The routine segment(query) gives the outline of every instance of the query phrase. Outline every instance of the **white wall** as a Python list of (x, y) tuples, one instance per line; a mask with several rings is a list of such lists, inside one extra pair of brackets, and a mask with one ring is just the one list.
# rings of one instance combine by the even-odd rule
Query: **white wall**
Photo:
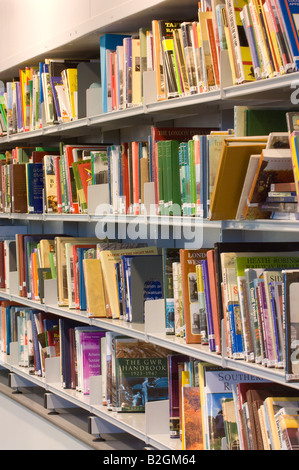
[[(64, 44), (83, 36), (92, 31), (96, 31), (114, 22), (121, 21), (127, 16), (134, 14), (139, 11), (163, 2), (163, 0), (33, 0), (0, 0), (0, 72), (41, 54), (47, 55), (47, 52)], [(99, 40), (97, 35), (95, 41)]]
[(0, 450), (88, 450), (89, 448), (45, 419), (7, 397), (0, 394)]

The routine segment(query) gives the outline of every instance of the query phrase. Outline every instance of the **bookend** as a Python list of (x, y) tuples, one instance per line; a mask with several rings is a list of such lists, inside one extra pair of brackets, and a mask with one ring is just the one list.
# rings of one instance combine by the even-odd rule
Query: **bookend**
[(90, 416), (88, 420), (88, 433), (95, 436), (94, 442), (99, 442), (107, 440), (101, 435), (103, 434), (107, 434), (124, 433), (124, 431), (119, 428), (111, 423), (100, 418), (96, 416)]
[(90, 376), (89, 379), (89, 399), (90, 405), (98, 405), (103, 402), (102, 401), (102, 376)]
[(220, 86), (221, 94), (223, 89), (223, 88), (231, 86), (233, 86), (233, 83), (231, 69), (228, 52), (228, 50), (221, 50), (220, 53), (220, 82), (221, 88)]
[(104, 215), (103, 208), (108, 207), (110, 203), (109, 196), (109, 184), (99, 184), (95, 185), (88, 185), (88, 214), (93, 215)]
[(224, 368), (226, 367), (227, 349), (226, 333), (225, 328), (225, 321), (223, 318), (221, 321), (221, 349), (222, 367)]
[(55, 299), (57, 305), (57, 300), (58, 296), (57, 291), (57, 279), (45, 279), (44, 282), (44, 303), (47, 305), (54, 305), (53, 303), (53, 299)]
[(156, 102), (157, 100), (156, 82), (155, 71), (146, 71), (144, 72), (143, 73), (143, 102), (144, 106), (150, 103)]
[(11, 372), (8, 377), (9, 379), (9, 387), (16, 389), (11, 393), (14, 394), (20, 394), (23, 392), (19, 389), (22, 388), (31, 388), (35, 386), (34, 384), (23, 377)]
[(9, 274), (9, 290), (10, 294), (15, 295), (19, 295), (19, 283), (18, 272), (16, 271), (10, 271)]
[(50, 410), (48, 414), (51, 415), (59, 415), (59, 413), (56, 409), (77, 408), (77, 405), (54, 394), (47, 391), (44, 395), (44, 408)]
[[(146, 216), (152, 215), (151, 210), (155, 205), (155, 183), (153, 182), (147, 182), (149, 183), (144, 183), (144, 212)], [(156, 211), (155, 214), (153, 215), (156, 215)]]
[(162, 400), (158, 401), (147, 402), (145, 405), (145, 431), (146, 437), (151, 437), (149, 436), (168, 434), (169, 432), (169, 400)]
[(145, 301), (145, 334), (158, 333), (162, 333), (165, 329), (165, 310), (164, 299), (160, 299), (156, 300), (151, 300)]
[(10, 342), (9, 347), (9, 354), (8, 354), (6, 359), (8, 363), (12, 366), (18, 366), (18, 342)]
[(102, 104), (102, 89), (99, 83), (95, 83), (90, 86), (90, 87), (86, 89), (86, 114), (87, 118), (99, 115), (103, 113)]

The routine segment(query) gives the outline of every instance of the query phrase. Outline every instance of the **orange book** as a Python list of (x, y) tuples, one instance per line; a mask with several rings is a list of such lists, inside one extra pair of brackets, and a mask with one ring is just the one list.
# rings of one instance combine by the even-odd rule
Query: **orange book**
[(182, 389), (182, 405), (183, 427), (184, 431), (183, 450), (204, 450), (203, 436), (202, 421), (202, 411), (201, 406), (200, 391), (199, 387), (187, 386)]
[(140, 211), (140, 207), (139, 186), (139, 142), (134, 141), (136, 142), (132, 142), (132, 159), (133, 191), (133, 211), (134, 215), (138, 215)]
[(211, 18), (206, 18), (206, 23), (208, 35), (210, 46), (211, 55), (213, 68), (216, 86), (220, 86), (220, 79), (219, 68), (217, 52), (216, 45), (214, 29), (213, 24), (213, 19)]
[(221, 338), (220, 321), (218, 305), (217, 280), (216, 276), (215, 257), (215, 253), (213, 249), (212, 249), (207, 252), (208, 271), (210, 288), (210, 293), (212, 313), (213, 322), (215, 339), (215, 350), (217, 354), (221, 354)]
[(157, 101), (165, 100), (167, 97), (165, 85), (165, 80), (163, 68), (163, 64), (161, 64), (161, 41), (159, 29), (159, 24), (158, 20), (152, 20), (153, 44), (153, 54), (154, 68), (156, 81)]
[(200, 326), (198, 323), (199, 313), (199, 307), (197, 291), (196, 264), (197, 265), (203, 260), (207, 258), (207, 249), (180, 249), (180, 258), (182, 274), (182, 288), (183, 296), (184, 314), (186, 337), (186, 344), (196, 344), (201, 343)]
[(31, 273), (32, 277), (31, 281), (32, 289), (31, 295), (32, 293), (32, 300), (39, 300), (38, 283), (37, 263), (37, 256), (36, 252), (32, 252), (34, 253), (31, 253)]

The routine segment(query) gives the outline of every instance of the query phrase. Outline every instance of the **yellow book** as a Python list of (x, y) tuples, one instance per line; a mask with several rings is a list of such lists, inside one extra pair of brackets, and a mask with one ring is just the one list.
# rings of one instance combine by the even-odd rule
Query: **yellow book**
[(157, 100), (159, 101), (164, 100), (168, 97), (166, 95), (165, 80), (163, 68), (161, 49), (161, 40), (160, 36), (158, 20), (152, 20), (153, 44), (153, 59), (156, 82)]
[(271, 51), (272, 56), (274, 65), (274, 71), (276, 74), (283, 73), (283, 66), (280, 54), (276, 35), (273, 24), (271, 20), (269, 9), (267, 4), (265, 0), (258, 0), (259, 7), (263, 17), (265, 26), (267, 33), (268, 40)]
[(85, 244), (95, 244), (99, 243), (99, 239), (91, 237), (59, 237), (61, 236), (55, 238), (56, 265), (57, 277), (58, 306), (68, 306), (69, 300), (68, 294), (67, 273), (67, 265), (65, 245), (68, 243), (80, 245)]
[(207, 24), (207, 19), (213, 20), (213, 15), (212, 11), (203, 12), (199, 10), (198, 14), (200, 34), (200, 41), (202, 49), (202, 61), (203, 81), (204, 91), (208, 91), (211, 87), (215, 87), (216, 83), (214, 74), (212, 58), (210, 45)]
[(264, 404), (266, 407), (270, 429), (270, 434), (272, 445), (272, 450), (280, 450), (280, 441), (279, 437), (277, 424), (275, 415), (281, 410), (285, 410), (283, 414), (298, 414), (299, 404), (299, 397), (267, 397), (264, 402)]
[(41, 268), (50, 268), (50, 261), (49, 254), (51, 253), (55, 253), (55, 244), (54, 240), (45, 239), (41, 239), (43, 240), (40, 240), (40, 252), (41, 264)]
[(222, 18), (225, 37), (226, 41), (229, 60), (231, 71), (233, 84), (237, 84), (237, 77), (236, 64), (234, 52), (232, 45), (232, 41), (230, 31), (228, 24), (226, 8), (222, 8), (221, 11)]
[(73, 119), (77, 119), (77, 100), (78, 88), (77, 73), (77, 69), (66, 69), (67, 79), (67, 81), (69, 92), (71, 107), (72, 115)]
[(226, 0), (228, 26), (230, 29), (232, 41), (232, 46), (236, 56), (237, 74), (237, 83), (241, 83), (249, 81), (254, 81), (255, 79), (253, 72), (253, 65), (249, 46), (245, 34), (238, 34), (243, 28), (242, 19), (241, 21), (240, 13), (243, 7), (248, 4), (248, 0)]
[(26, 95), (27, 83), (26, 70), (24, 69), (20, 69), (19, 72), (20, 80), (21, 96), (22, 110), (23, 132), (25, 129), (25, 119), (26, 99)]
[(267, 433), (267, 429), (265, 419), (264, 405), (261, 405), (258, 410), (259, 423), (260, 425), (262, 437), (263, 444), (264, 450), (271, 450), (270, 447), (269, 438)]
[(175, 29), (177, 30), (173, 30), (173, 40), (175, 56), (177, 57), (177, 66), (180, 72), (182, 79), (182, 87), (181, 92), (186, 95), (190, 94), (190, 89), (188, 77), (187, 72), (185, 57), (183, 49), (181, 30), (179, 29)]
[(140, 105), (142, 101), (141, 94), (141, 81), (140, 74), (141, 76), (140, 61), (140, 39), (133, 38), (132, 41), (132, 104), (135, 106)]
[(263, 72), (262, 77), (264, 78), (273, 77), (274, 72), (266, 45), (265, 40), (264, 34), (261, 23), (260, 16), (260, 9), (257, 0), (250, 0), (250, 2), (248, 3), (251, 16), (256, 37), (257, 45), (261, 59), (262, 64), (263, 68)]
[(253, 154), (261, 154), (262, 150), (266, 147), (268, 136), (258, 136), (256, 137), (232, 138), (224, 139), (217, 169), (209, 212), (209, 216), (210, 220), (220, 220), (235, 219), (250, 157)]
[(207, 362), (199, 362), (198, 365), (199, 386), (200, 392), (200, 396), (202, 411), (202, 422), (203, 438), (204, 448), (206, 451), (208, 446), (207, 443), (207, 427), (205, 424), (205, 417), (206, 403), (204, 385), (205, 387), (204, 368), (206, 366), (212, 366), (212, 364)]
[(296, 190), (297, 198), (299, 195), (299, 167), (298, 162), (299, 156), (297, 152), (296, 144), (296, 140), (298, 140), (299, 136), (299, 132), (297, 135), (297, 132), (293, 132), (290, 137), (290, 143), (291, 155), (293, 167), (294, 178)]
[[(181, 385), (182, 391), (182, 397), (183, 395), (183, 391), (184, 387), (190, 386), (190, 375), (189, 371), (182, 371), (182, 381)], [(184, 417), (182, 414), (182, 422), (181, 426), (182, 438), (182, 448), (184, 451), (185, 447), (185, 443), (184, 428)], [(182, 411), (183, 413), (183, 410)]]
[(142, 247), (140, 248), (135, 248), (129, 249), (129, 248), (117, 250), (109, 250), (101, 251), (99, 255), (100, 257), (102, 268), (104, 281), (107, 294), (107, 301), (109, 305), (110, 315), (113, 318), (120, 318), (120, 313), (118, 295), (118, 291), (116, 275), (115, 270), (115, 263), (121, 261), (121, 256), (146, 255), (154, 255), (158, 254), (157, 247)]
[(83, 259), (83, 266), (85, 282), (86, 295), (87, 309), (87, 313), (88, 317), (106, 317), (106, 307), (104, 287), (102, 274), (101, 261), (98, 259)]

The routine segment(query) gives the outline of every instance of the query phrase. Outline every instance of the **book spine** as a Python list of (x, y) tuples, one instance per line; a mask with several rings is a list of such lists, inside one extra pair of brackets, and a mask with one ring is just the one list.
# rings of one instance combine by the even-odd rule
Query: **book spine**
[(207, 317), (208, 336), (209, 342), (210, 351), (214, 352), (216, 348), (215, 347), (215, 339), (213, 322), (211, 306), (210, 291), (209, 279), (208, 274), (208, 266), (206, 258), (205, 260), (201, 261), (202, 267), (203, 282), (204, 286), (205, 298)]

